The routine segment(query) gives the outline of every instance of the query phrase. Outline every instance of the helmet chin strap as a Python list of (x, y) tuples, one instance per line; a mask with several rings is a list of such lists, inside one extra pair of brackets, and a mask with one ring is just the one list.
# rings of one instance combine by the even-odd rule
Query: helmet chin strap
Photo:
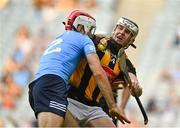
[(136, 48), (137, 47), (133, 44), (129, 44), (124, 47), (126, 49), (130, 46), (132, 46), (135, 50)]
[(74, 26), (73, 24), (72, 27), (73, 30), (78, 32), (78, 31)]
[[(134, 40), (131, 36), (129, 40), (128, 38), (129, 42), (128, 40), (129, 43), (125, 46), (123, 47), (126, 49), (131, 45), (134, 49), (135, 48), (137, 47), (133, 44)], [(134, 46), (135, 46), (136, 47), (134, 47)]]
[(133, 44), (129, 44), (135, 49), (138, 48)]

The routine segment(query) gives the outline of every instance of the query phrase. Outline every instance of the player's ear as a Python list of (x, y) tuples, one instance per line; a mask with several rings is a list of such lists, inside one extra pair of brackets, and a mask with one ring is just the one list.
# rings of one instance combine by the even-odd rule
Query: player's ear
[(133, 44), (133, 43), (135, 40), (135, 38), (131, 37), (129, 41), (129, 44)]
[(78, 24), (80, 25), (77, 26), (77, 31), (80, 32), (84, 34), (84, 29), (83, 25)]
[(131, 41), (132, 44), (135, 40), (135, 38), (132, 38)]
[(116, 27), (115, 29), (114, 27), (111, 33), (113, 35), (115, 32)]
[(111, 33), (112, 38), (113, 37), (115, 32), (114, 29)]

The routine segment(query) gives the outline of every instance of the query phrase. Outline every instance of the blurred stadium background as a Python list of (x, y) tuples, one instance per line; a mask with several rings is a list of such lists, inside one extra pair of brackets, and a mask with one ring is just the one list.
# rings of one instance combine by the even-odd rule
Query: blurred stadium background
[[(143, 118), (136, 102), (132, 96), (127, 105), (126, 111), (127, 115), (131, 120), (132, 124), (123, 127), (180, 127), (180, 0), (0, 0), (0, 127), (32, 127), (36, 126), (34, 115), (28, 103), (27, 93), (27, 85), (30, 80), (32, 80), (33, 75), (38, 66), (38, 60), (43, 50), (51, 40), (64, 31), (64, 27), (62, 23), (71, 9), (76, 8), (80, 8), (86, 10), (94, 16), (97, 20), (97, 29), (96, 33), (110, 33), (112, 30), (114, 25), (119, 17), (124, 16), (132, 19), (140, 26), (140, 31), (135, 43), (138, 49), (129, 48), (128, 53), (129, 57), (137, 68), (137, 74), (143, 89), (143, 94), (140, 98), (149, 116), (149, 122), (147, 126), (143, 126)], [(123, 126), (121, 122), (118, 126)]]

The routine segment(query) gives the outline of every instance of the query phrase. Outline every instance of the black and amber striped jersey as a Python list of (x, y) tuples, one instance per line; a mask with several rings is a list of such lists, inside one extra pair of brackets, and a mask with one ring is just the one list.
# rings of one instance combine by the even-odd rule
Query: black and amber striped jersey
[[(75, 71), (73, 73), (70, 78), (70, 85), (71, 85), (68, 96), (88, 105), (98, 105), (99, 102), (102, 96), (102, 95), (97, 85), (89, 66), (87, 61), (85, 60), (87, 59), (82, 59), (79, 64)], [(118, 78), (122, 78), (120, 72), (120, 70), (118, 66), (119, 60), (117, 57), (117, 53), (119, 48), (117, 50), (113, 48), (114, 47), (109, 44), (111, 44), (113, 40), (109, 37), (107, 36), (105, 37), (96, 35), (96, 36), (93, 40), (96, 47), (98, 57), (99, 57), (101, 64), (106, 73), (108, 77), (110, 82), (112, 82), (116, 79)], [(101, 43), (103, 43), (104, 44), (106, 48), (102, 50), (98, 49), (97, 45)], [(135, 73), (135, 70), (131, 63), (131, 68), (129, 69), (133, 69)]]

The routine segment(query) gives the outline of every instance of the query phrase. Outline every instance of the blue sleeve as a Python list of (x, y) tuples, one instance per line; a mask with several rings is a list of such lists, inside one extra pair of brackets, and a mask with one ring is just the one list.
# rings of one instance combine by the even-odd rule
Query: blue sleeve
[(84, 44), (84, 53), (86, 57), (87, 55), (92, 53), (96, 53), (96, 49), (94, 44), (91, 39), (88, 38), (88, 40), (87, 38)]

